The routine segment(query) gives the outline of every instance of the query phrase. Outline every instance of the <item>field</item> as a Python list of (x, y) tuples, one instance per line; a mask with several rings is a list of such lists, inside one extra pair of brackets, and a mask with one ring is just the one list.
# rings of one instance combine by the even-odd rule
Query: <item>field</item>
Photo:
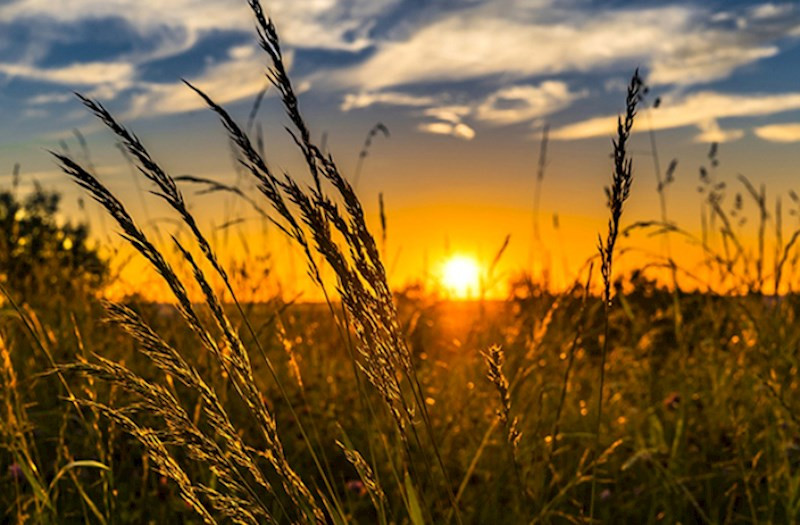
[[(667, 279), (655, 280), (647, 269), (617, 272), (618, 240), (633, 230), (654, 231), (668, 247), (687, 232), (666, 219), (626, 226), (623, 213), (635, 174), (627, 144), (648, 91), (638, 73), (633, 73), (611, 151), (607, 230), (601, 233), (598, 250), (564, 291), (555, 291), (525, 275), (513, 276), (506, 299), (455, 300), (425, 288), (390, 289), (377, 234), (368, 229), (360, 199), (331, 156), (313, 140), (286, 68), (277, 31), (256, 0), (251, 0), (261, 46), (271, 62), (270, 78), (287, 112), (290, 132), (307, 165), (310, 184), (273, 170), (260, 148), (212, 96), (190, 85), (220, 119), (247, 175), (256, 182), (259, 193), (245, 196), (226, 186), (213, 189), (253, 201), (305, 258), (298, 262), (325, 300), (303, 303), (282, 295), (252, 303), (242, 295), (258, 272), (232, 272), (191, 211), (183, 180), (166, 173), (135, 134), (93, 98), (80, 99), (126, 150), (146, 187), (166, 204), (185, 232), (161, 245), (125, 209), (136, 196), (113, 194), (85, 163), (66, 153), (52, 153), (64, 173), (101, 205), (130, 248), (157, 273), (165, 301), (156, 303), (134, 296), (108, 300), (116, 275), (93, 247), (87, 227), (65, 228), (55, 224), (58, 199), (42, 189), (24, 202), (13, 192), (0, 193), (3, 259), (0, 344), (0, 521), (11, 523), (494, 523), (795, 523), (800, 515), (800, 431), (797, 410), (800, 297), (795, 293), (798, 231), (784, 236), (779, 207), (771, 220), (764, 191), (741, 179), (746, 195), (758, 208), (756, 247), (747, 246), (722, 203), (722, 189), (701, 169), (710, 234), (694, 241), (704, 249), (703, 275), (717, 275), (713, 282), (665, 257), (653, 263)], [(678, 287), (678, 275), (695, 279), (692, 289)]]

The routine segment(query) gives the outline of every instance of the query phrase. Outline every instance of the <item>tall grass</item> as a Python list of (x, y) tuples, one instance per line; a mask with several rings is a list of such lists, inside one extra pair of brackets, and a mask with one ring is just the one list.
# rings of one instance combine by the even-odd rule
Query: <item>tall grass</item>
[[(267, 77), (278, 91), (295, 130), (289, 131), (304, 157), (315, 186), (306, 191), (291, 176), (277, 177), (235, 121), (205, 93), (187, 83), (221, 119), (247, 170), (278, 217), (273, 222), (304, 250), (311, 275), (328, 297), (314, 253), (319, 253), (337, 275), (338, 289), (345, 310), (338, 319), (342, 334), (355, 333), (352, 356), (356, 378), (363, 373), (391, 414), (406, 455), (405, 466), (417, 484), (437, 468), (456, 518), (460, 521), (446, 467), (439, 451), (416, 369), (398, 325), (397, 315), (377, 246), (366, 224), (360, 201), (333, 161), (313, 143), (286, 70), (277, 31), (256, 0), (249, 3), (256, 18), (260, 44), (273, 63)], [(157, 188), (154, 193), (171, 207), (190, 232), (198, 249), (224, 284), (292, 413), (328, 491), (321, 504), (287, 462), (274, 418), (257, 389), (250, 356), (201, 266), (177, 239), (172, 240), (192, 272), (225, 345), (220, 346), (190, 300), (186, 288), (170, 264), (125, 209), (124, 205), (89, 171), (65, 154), (53, 153), (64, 171), (100, 203), (123, 231), (124, 238), (157, 270), (171, 291), (187, 324), (226, 376), (253, 418), (259, 423), (270, 463), (300, 517), (325, 522), (323, 506), (331, 519), (345, 519), (331, 482), (329, 468), (318, 457), (314, 443), (295, 413), (288, 395), (240, 304), (226, 272), (188, 208), (175, 180), (160, 167), (137, 137), (118, 122), (100, 103), (79, 95), (81, 100), (119, 139), (144, 176)], [(242, 468), (252, 475), (260, 489), (271, 490), (243, 445), (232, 438), (233, 429), (216, 393), (187, 362), (132, 313), (112, 304), (107, 308), (143, 346), (143, 353), (158, 367), (201, 396), (210, 426), (224, 430), (224, 439), (233, 445), (237, 459), (233, 465), (216, 446), (216, 441), (188, 418), (176, 396), (155, 383), (145, 380), (123, 366), (98, 357), (98, 364), (69, 365), (61, 368), (108, 381), (135, 395), (149, 412), (163, 421), (172, 444), (182, 447), (192, 460), (206, 463), (230, 492), (225, 495), (206, 485), (191, 482), (156, 432), (138, 425), (123, 408), (91, 404), (139, 440), (158, 469), (180, 487), (182, 497), (206, 521), (211, 521), (211, 508), (229, 518), (249, 522), (272, 516), (244, 480), (238, 481)], [(330, 184), (342, 202), (341, 207), (325, 192), (323, 184)], [(412, 447), (416, 447), (424, 461), (423, 474), (412, 457)], [(406, 499), (411, 513), (413, 489), (409, 486)], [(334, 232), (344, 240), (342, 246), (334, 239)]]
[[(618, 118), (617, 137), (613, 144), (614, 169), (611, 186), (606, 188), (607, 205), (610, 211), (607, 234), (605, 241), (600, 236), (598, 246), (601, 262), (601, 271), (603, 282), (604, 324), (603, 346), (600, 363), (600, 374), (597, 399), (597, 410), (595, 428), (595, 455), (598, 450), (602, 417), (606, 362), (609, 346), (610, 329), (611, 285), (615, 246), (618, 238), (623, 205), (629, 196), (632, 183), (632, 161), (629, 156), (627, 149), (636, 114), (636, 110), (642, 96), (643, 83), (637, 69), (631, 80), (627, 90), (625, 115)], [(597, 475), (593, 475), (590, 508), (590, 518), (594, 517)]]

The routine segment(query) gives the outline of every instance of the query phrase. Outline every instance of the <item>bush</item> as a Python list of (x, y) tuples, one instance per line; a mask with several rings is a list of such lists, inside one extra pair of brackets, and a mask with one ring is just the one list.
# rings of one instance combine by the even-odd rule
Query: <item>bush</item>
[(48, 301), (55, 297), (68, 297), (96, 292), (106, 282), (108, 275), (108, 264), (89, 242), (89, 230), (86, 224), (59, 223), (57, 219), (61, 197), (59, 193), (47, 191), (38, 185), (32, 193), (23, 199), (18, 198), (13, 191), (0, 191), (0, 280), (8, 292), (24, 302)]

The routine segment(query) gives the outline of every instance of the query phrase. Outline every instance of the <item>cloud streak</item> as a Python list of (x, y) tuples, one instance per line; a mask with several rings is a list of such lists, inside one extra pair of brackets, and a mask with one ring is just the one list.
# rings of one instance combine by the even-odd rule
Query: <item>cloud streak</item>
[(552, 75), (569, 72), (587, 72), (615, 66), (646, 64), (652, 71), (650, 82), (658, 84), (692, 85), (725, 78), (738, 68), (776, 54), (778, 40), (792, 34), (800, 24), (796, 11), (792, 9), (779, 17), (750, 12), (741, 15), (742, 25), (715, 23), (711, 13), (702, 8), (689, 5), (676, 5), (664, 7), (592, 10), (579, 3), (562, 7), (541, 5), (537, 10), (512, 9), (504, 12), (492, 3), (484, 3), (470, 10), (455, 12), (435, 20), (393, 40), (376, 42), (377, 51), (365, 62), (334, 75), (337, 83), (376, 89), (421, 83), (473, 79), (496, 75), (518, 78)]
[[(243, 53), (242, 48), (233, 48), (231, 53), (238, 55), (237, 60), (215, 64), (208, 67), (199, 75), (187, 80), (207, 93), (219, 103), (224, 104), (255, 95), (263, 88), (266, 82), (263, 63), (260, 55), (253, 52)], [(131, 97), (131, 102), (126, 118), (131, 118), (172, 114), (201, 109), (206, 107), (201, 98), (181, 82), (177, 81), (172, 83), (143, 83), (139, 85), (139, 92)]]
[(800, 123), (787, 123), (783, 124), (775, 124), (758, 127), (754, 129), (754, 133), (761, 139), (773, 142), (783, 143), (800, 142)]
[(388, 105), (414, 107), (427, 106), (435, 103), (435, 98), (430, 96), (421, 96), (398, 92), (361, 92), (354, 94), (355, 93), (346, 94), (340, 107), (342, 111), (348, 111), (356, 109), (363, 109), (375, 105)]
[(24, 78), (57, 84), (91, 86), (106, 84), (124, 85), (129, 84), (134, 75), (135, 70), (132, 64), (120, 62), (90, 62), (88, 63), (78, 63), (63, 67), (51, 68), (39, 68), (21, 64), (0, 64), (0, 73), (10, 76)]
[[(655, 130), (697, 126), (703, 132), (696, 138), (700, 141), (722, 141), (740, 138), (743, 134), (737, 131), (722, 132), (716, 123), (719, 119), (739, 117), (758, 117), (800, 109), (800, 93), (789, 93), (764, 95), (754, 94), (742, 95), (705, 91), (678, 98), (666, 97), (660, 108), (652, 111), (652, 125)], [(550, 137), (554, 139), (568, 140), (581, 139), (612, 135), (616, 125), (616, 114), (592, 118), (552, 130)]]
[(516, 85), (501, 89), (489, 95), (476, 109), (476, 117), (480, 120), (495, 124), (510, 124), (527, 121), (557, 112), (571, 105), (573, 101), (586, 94), (571, 92), (567, 84), (560, 81), (545, 81), (538, 85)]
[(418, 130), (428, 133), (446, 135), (448, 135), (465, 140), (470, 140), (474, 138), (475, 132), (471, 127), (463, 123), (441, 122), (434, 122), (430, 123), (423, 123), (418, 126)]

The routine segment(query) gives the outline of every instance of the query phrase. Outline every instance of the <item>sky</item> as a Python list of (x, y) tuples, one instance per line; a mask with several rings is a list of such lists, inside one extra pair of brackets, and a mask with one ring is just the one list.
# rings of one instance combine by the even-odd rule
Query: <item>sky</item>
[[(700, 2), (589, 0), (264, 0), (282, 38), (303, 111), (317, 139), (323, 137), (346, 175), (353, 175), (366, 132), (378, 121), (388, 126), (390, 137), (377, 136), (364, 163), (358, 190), (376, 230), (378, 193), (383, 193), (388, 217), (386, 259), (398, 285), (432, 273), (446, 255), (463, 252), (487, 264), (510, 234), (500, 273), (506, 275), (529, 268), (564, 283), (595, 249), (597, 236), (606, 226), (603, 189), (611, 175), (610, 151), (617, 113), (623, 109), (626, 82), (638, 66), (651, 90), (640, 114), (633, 139), (634, 187), (623, 222), (660, 218), (651, 131), (662, 175), (672, 158), (679, 162), (668, 192), (668, 217), (695, 233), (700, 227), (699, 167), (707, 165), (710, 143), (719, 143), (719, 162), (713, 177), (728, 184), (728, 202), (745, 189), (735, 179), (740, 174), (766, 187), (772, 203), (795, 187), (800, 150), (800, 5), (793, 2), (706, 1)], [(0, 0), (0, 184), (7, 185), (15, 163), (21, 166), (23, 184), (39, 183), (64, 193), (65, 216), (89, 220), (100, 237), (114, 230), (93, 205), (77, 206), (81, 193), (58, 172), (45, 150), (65, 147), (84, 157), (74, 129), (87, 139), (93, 167), (136, 213), (154, 223), (161, 220), (158, 204), (138, 194), (145, 182), (135, 180), (109, 135), (76, 101), (73, 90), (99, 100), (136, 133), (171, 173), (211, 177), (221, 181), (248, 184), (235, 170), (222, 128), (180, 79), (189, 79), (245, 122), (258, 93), (264, 88), (267, 58), (257, 45), (252, 18), (245, 0), (60, 0)], [(306, 177), (300, 158), (283, 131), (286, 120), (273, 92), (269, 91), (257, 119), (270, 160), (300, 178)], [(262, 230), (244, 205), (216, 196), (191, 196), (194, 212), (212, 230), (235, 216), (243, 220), (238, 242), (251, 245)], [(533, 238), (533, 205), (543, 126), (550, 129), (538, 222), (541, 237)], [(284, 279), (304, 273), (292, 266), (275, 238), (264, 242)], [(656, 252), (664, 246), (647, 236), (632, 244)]]

